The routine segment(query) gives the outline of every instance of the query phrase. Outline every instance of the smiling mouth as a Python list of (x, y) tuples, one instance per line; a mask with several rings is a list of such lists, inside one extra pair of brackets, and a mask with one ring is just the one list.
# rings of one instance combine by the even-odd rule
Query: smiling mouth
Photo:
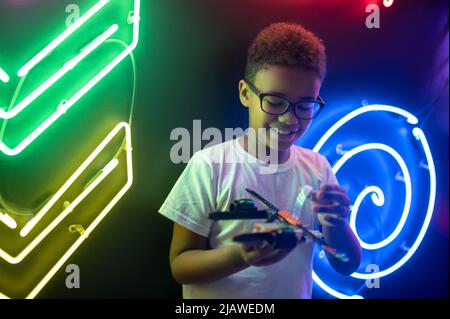
[(291, 136), (301, 131), (299, 130), (301, 129), (295, 130), (287, 129), (271, 128), (271, 129), (279, 135), (286, 136)]

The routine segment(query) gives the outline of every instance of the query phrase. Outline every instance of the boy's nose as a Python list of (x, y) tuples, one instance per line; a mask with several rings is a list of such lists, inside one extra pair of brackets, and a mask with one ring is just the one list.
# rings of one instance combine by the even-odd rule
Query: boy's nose
[(292, 108), (288, 108), (290, 109), (285, 113), (279, 116), (278, 118), (280, 122), (289, 125), (296, 125), (299, 123), (298, 119), (294, 113), (293, 109)]

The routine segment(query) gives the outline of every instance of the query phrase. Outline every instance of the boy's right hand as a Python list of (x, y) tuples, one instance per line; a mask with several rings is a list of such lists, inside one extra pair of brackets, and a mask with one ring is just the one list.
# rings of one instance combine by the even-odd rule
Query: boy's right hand
[(288, 255), (292, 250), (279, 249), (275, 249), (274, 244), (270, 244), (266, 241), (256, 241), (254, 242), (248, 242), (240, 244), (240, 253), (243, 260), (246, 263), (250, 266), (264, 266), (272, 264), (280, 261)]

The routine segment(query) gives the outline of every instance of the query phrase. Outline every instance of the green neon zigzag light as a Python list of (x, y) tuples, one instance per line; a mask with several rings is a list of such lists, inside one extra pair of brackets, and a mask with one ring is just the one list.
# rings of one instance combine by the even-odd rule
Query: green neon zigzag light
[[(23, 77), (35, 66), (63, 42), (108, 3), (110, 0), (101, 0), (96, 4), (90, 10), (71, 25), (67, 29), (51, 42), (41, 51), (22, 67), (20, 69), (18, 73), (18, 77)], [(10, 119), (15, 117), (21, 112), (41, 94), (53, 84), (42, 85), (21, 102), (19, 103), (9, 111), (5, 111), (0, 107), (0, 118), (5, 119)], [(3, 78), (9, 80), (9, 76), (5, 73)], [(0, 73), (0, 78), (1, 77), (1, 70)]]
[(7, 73), (0, 67), (0, 81), (5, 82), (3, 83), (8, 83), (10, 79)]
[[(109, 64), (94, 77), (89, 82), (67, 101), (60, 103), (56, 111), (22, 141), (16, 146), (11, 148), (2, 141), (0, 141), (0, 151), (9, 156), (14, 156), (19, 154), (25, 149), (48, 128), (65, 113), (79, 100), (107, 75), (127, 56), (135, 49), (138, 43), (139, 37), (140, 5), (140, 0), (134, 0), (133, 33), (133, 39), (131, 44), (123, 51)], [(36, 96), (36, 98), (52, 85), (65, 74), (72, 69), (91, 52), (105, 41), (117, 30), (114, 25), (95, 40), (78, 55), (70, 61), (61, 69), (41, 86), (33, 92)], [(80, 20), (91, 11), (91, 16), (100, 10), (110, 0), (101, 0), (84, 16)], [(14, 115), (14, 113), (7, 114), (5, 111), (0, 109), (0, 118), (6, 119), (10, 116)], [(69, 32), (58, 40), (51, 43), (62, 41), (73, 33), (76, 29)], [(24, 68), (30, 69), (33, 63), (39, 63), (38, 59)], [(11, 110), (17, 112), (21, 110), (16, 107)], [(24, 70), (22, 73), (27, 74)], [(32, 98), (28, 97), (31, 102)]]
[[(125, 145), (127, 165), (127, 182), (100, 213), (84, 232), (58, 261), (39, 283), (26, 297), (28, 299), (34, 298), (48, 282), (66, 261), (92, 232), (95, 228), (106, 216), (129, 189), (133, 182), (132, 150), (131, 137), (131, 130), (128, 123), (122, 122), (116, 126), (85, 161), (60, 190), (69, 188), (68, 183), (72, 184), (75, 180), (88, 166), (108, 144), (121, 130), (125, 130)], [(11, 263), (18, 263), (24, 259), (51, 231), (87, 197), (117, 166), (119, 162), (117, 159), (113, 159), (103, 168), (102, 172), (84, 191), (51, 222), (18, 256), (13, 257), (0, 249), (0, 257)], [(0, 293), (0, 298), (9, 298), (5, 295)], [(58, 195), (62, 196), (63, 192)]]

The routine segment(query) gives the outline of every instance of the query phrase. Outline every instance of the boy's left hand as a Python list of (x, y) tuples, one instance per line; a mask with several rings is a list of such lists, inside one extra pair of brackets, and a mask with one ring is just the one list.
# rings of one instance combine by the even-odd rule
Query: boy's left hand
[(312, 198), (313, 204), (312, 206), (313, 212), (318, 214), (318, 219), (321, 225), (327, 227), (333, 227), (346, 225), (347, 223), (350, 207), (350, 200), (344, 189), (337, 185), (333, 184), (321, 184), (319, 191), (314, 192)]

